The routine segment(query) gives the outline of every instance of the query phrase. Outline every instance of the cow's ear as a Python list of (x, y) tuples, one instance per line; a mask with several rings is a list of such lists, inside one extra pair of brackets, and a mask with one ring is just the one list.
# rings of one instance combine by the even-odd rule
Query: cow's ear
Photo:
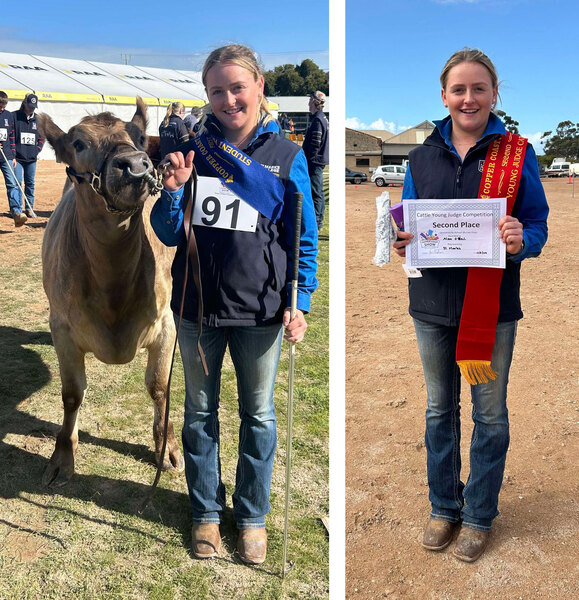
[(146, 134), (147, 126), (148, 122), (147, 115), (147, 108), (144, 102), (141, 97), (137, 96), (136, 99), (136, 104), (137, 106), (136, 111), (131, 121), (139, 127), (144, 134)]
[(43, 137), (49, 142), (53, 149), (58, 160), (67, 164), (71, 165), (72, 154), (70, 148), (66, 142), (67, 134), (60, 129), (53, 121), (50, 116), (44, 113), (39, 113), (36, 117), (39, 133)]

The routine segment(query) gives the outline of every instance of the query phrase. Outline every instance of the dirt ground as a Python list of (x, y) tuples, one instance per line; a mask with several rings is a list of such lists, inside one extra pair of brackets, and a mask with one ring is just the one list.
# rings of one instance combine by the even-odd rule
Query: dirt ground
[[(579, 257), (575, 240), (579, 235), (579, 184), (572, 199), (570, 185), (564, 180), (546, 180), (544, 184), (551, 209), (549, 240), (540, 258), (525, 261), (522, 272), (522, 299), (525, 318), (520, 322), (509, 391), (511, 442), (499, 507), (501, 515), (496, 519), (489, 548), (479, 562), (469, 565), (451, 557), (452, 546), (441, 553), (426, 552), (419, 543), (429, 511), (423, 436), (425, 404), (425, 390), (411, 321), (407, 311), (406, 281), (399, 258), (393, 254), (391, 263), (380, 268), (371, 263), (375, 250), (376, 197), (386, 189), (394, 203), (400, 200), (401, 188), (375, 188), (373, 184), (346, 187), (347, 320), (346, 427), (346, 596), (353, 599), (497, 600), (574, 598), (579, 596), (579, 482), (577, 474), (579, 414), (577, 364), (578, 351), (577, 310)], [(0, 217), (0, 244), (18, 254), (37, 241), (38, 228), (44, 228), (65, 180), (64, 167), (51, 161), (40, 161), (36, 180), (39, 193), (35, 207), (38, 217), (17, 231), (8, 215), (4, 185), (0, 182), (0, 196), (4, 204)], [(467, 394), (463, 406), (463, 468), (467, 477), (466, 453), (471, 430)], [(28, 310), (46, 310), (40, 303)], [(331, 579), (342, 574), (332, 572)]]
[[(579, 235), (579, 183), (572, 199), (572, 186), (565, 180), (543, 180), (550, 207), (549, 239), (540, 257), (523, 262), (521, 294), (525, 318), (520, 321), (510, 381), (508, 401), (511, 429), (511, 440), (499, 505), (500, 515), (494, 522), (490, 545), (481, 559), (473, 564), (462, 563), (452, 556), (453, 545), (439, 553), (426, 551), (421, 546), (422, 533), (429, 514), (424, 427), (426, 394), (413, 328), (408, 312), (407, 284), (400, 257), (392, 254), (391, 263), (379, 268), (371, 263), (375, 250), (376, 197), (387, 189), (393, 204), (401, 200), (401, 187), (378, 188), (370, 183), (346, 187), (346, 312), (347, 322), (346, 345), (346, 596), (352, 599), (427, 599), (431, 600), (579, 598), (579, 433), (577, 312), (579, 257), (575, 240)], [(463, 482), (468, 474), (468, 448), (472, 430), (469, 389), (463, 380)]]
[(39, 228), (45, 228), (48, 219), (55, 207), (55, 198), (60, 198), (63, 187), (66, 180), (65, 165), (51, 160), (43, 160), (37, 162), (37, 170), (35, 180), (35, 203), (34, 210), (39, 218), (30, 220), (21, 228), (15, 229), (13, 219), (9, 216), (7, 195), (3, 177), (0, 177), (0, 242), (9, 246), (19, 247), (23, 245), (22, 239), (29, 241), (35, 236)]
[[(6, 415), (15, 420), (9, 427), (0, 417), (0, 443), (3, 469), (0, 473), (0, 569), (1, 573), (0, 599), (20, 600), (24, 598), (12, 589), (28, 580), (46, 590), (42, 595), (30, 590), (26, 598), (61, 598), (64, 590), (76, 590), (84, 598), (185, 598), (178, 592), (192, 580), (200, 586), (185, 597), (203, 597), (209, 584), (215, 598), (321, 598), (328, 595), (326, 530), (313, 507), (323, 507), (323, 515), (327, 514), (327, 479), (323, 457), (309, 458), (310, 451), (324, 440), (317, 438), (301, 444), (301, 433), (305, 431), (304, 404), (319, 402), (310, 414), (322, 420), (323, 404), (316, 393), (301, 394), (297, 386), (294, 418), (294, 443), (288, 559), (297, 566), (283, 584), (278, 582), (283, 524), (283, 468), (275, 468), (272, 486), (272, 507), (269, 556), (263, 568), (247, 569), (234, 555), (236, 532), (230, 510), (226, 511), (223, 551), (219, 560), (203, 563), (189, 560), (190, 527), (185, 477), (162, 478), (154, 502), (171, 501), (157, 524), (153, 516), (153, 502), (144, 518), (131, 523), (130, 498), (143, 490), (142, 502), (153, 478), (150, 425), (146, 424), (147, 438), (137, 438), (141, 423), (126, 424), (134, 418), (152, 416), (152, 407), (145, 399), (143, 411), (128, 412), (138, 401), (138, 395), (108, 409), (102, 408), (118, 389), (133, 389), (130, 367), (115, 365), (110, 386), (97, 395), (96, 375), (106, 381), (101, 362), (87, 357), (88, 401), (83, 411), (76, 478), (66, 488), (43, 491), (40, 485), (41, 468), (51, 454), (62, 413), (58, 403), (60, 391), (57, 361), (53, 349), (45, 352), (41, 345), (51, 345), (48, 323), (48, 304), (41, 286), (40, 241), (66, 181), (65, 165), (50, 161), (39, 161), (36, 177), (36, 199), (34, 208), (37, 216), (18, 229), (9, 215), (4, 181), (0, 176), (0, 244), (5, 286), (14, 281), (18, 287), (14, 301), (7, 292), (0, 303), (3, 311), (14, 315), (14, 322), (3, 322), (2, 332), (17, 331), (11, 344), (0, 335), (10, 367), (0, 385), (0, 398)], [(222, 453), (225, 482), (235, 481), (235, 462), (228, 459), (236, 444), (223, 444)], [(295, 376), (314, 385), (325, 356), (317, 356), (318, 364), (307, 371), (302, 369), (304, 349)], [(235, 406), (222, 416), (222, 430), (235, 437), (239, 426)], [(102, 570), (102, 581), (88, 569), (85, 577), (83, 563), (90, 560), (90, 549), (92, 543), (100, 545), (93, 562)], [(136, 563), (151, 572), (144, 589), (138, 590), (139, 577), (133, 575)], [(180, 422), (179, 394), (173, 392), (171, 412), (177, 430)], [(280, 457), (285, 457), (285, 436), (281, 424), (285, 421), (284, 404), (280, 405)], [(98, 450), (111, 450), (112, 456), (102, 455), (103, 463), (88, 471), (89, 460), (98, 461)], [(59, 518), (63, 518), (62, 538), (71, 540), (65, 544), (52, 530)], [(235, 388), (226, 371), (232, 365), (227, 357), (223, 388)], [(18, 393), (10, 396), (8, 372), (17, 380)], [(39, 387), (28, 385), (25, 368), (33, 374)], [(114, 437), (115, 422), (126, 432), (126, 438)], [(14, 484), (28, 464), (31, 468), (20, 484)], [(318, 423), (307, 424), (309, 434), (322, 428)], [(159, 543), (160, 563), (154, 563), (155, 543)], [(86, 553), (68, 561), (75, 547)], [(53, 402), (43, 389), (44, 385), (54, 389)], [(183, 379), (179, 368), (174, 374), (174, 385)], [(132, 463), (130, 476), (125, 470), (124, 459)], [(236, 399), (231, 393), (223, 404), (229, 406)], [(93, 590), (114, 590), (100, 597)], [(302, 468), (305, 462), (312, 463), (310, 473)], [(171, 576), (164, 580), (163, 569), (171, 570)], [(121, 578), (127, 575), (127, 586), (121, 586)], [(172, 555), (171, 547), (175, 542), (178, 554)], [(28, 361), (19, 371), (15, 364)], [(116, 566), (108, 567), (111, 555)], [(323, 256), (327, 257), (327, 234)], [(23, 422), (13, 427), (20, 415)], [(59, 559), (59, 545), (64, 552)], [(9, 469), (7, 462), (16, 461)]]

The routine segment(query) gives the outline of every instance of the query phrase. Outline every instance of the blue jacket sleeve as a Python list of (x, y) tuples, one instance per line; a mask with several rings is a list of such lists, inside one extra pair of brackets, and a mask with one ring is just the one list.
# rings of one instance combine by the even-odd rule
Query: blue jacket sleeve
[(415, 187), (411, 173), (409, 165), (406, 170), (402, 193), (402, 199), (417, 199), (417, 191)]
[[(318, 233), (305, 154), (300, 150), (293, 161), (284, 195), (284, 206), (282, 217), (286, 243), (288, 248), (288, 279), (291, 279), (292, 269), (295, 206), (293, 197), (295, 192), (301, 192), (303, 196), (299, 266), (297, 308), (305, 313), (310, 311), (310, 296), (318, 288), (318, 282), (316, 276), (318, 247)], [(291, 298), (291, 281), (287, 283), (288, 299), (288, 306)]]
[(525, 246), (523, 250), (517, 254), (507, 255), (509, 260), (516, 262), (520, 262), (526, 258), (538, 256), (547, 240), (548, 234), (547, 220), (549, 209), (543, 187), (539, 175), (535, 151), (529, 143), (525, 156), (518, 196), (520, 203), (516, 216), (523, 225), (523, 238)]
[(150, 218), (152, 227), (159, 239), (167, 246), (178, 246), (185, 237), (185, 230), (183, 224), (183, 205), (184, 187), (176, 191), (172, 192), (163, 189), (160, 197), (156, 202), (152, 209)]

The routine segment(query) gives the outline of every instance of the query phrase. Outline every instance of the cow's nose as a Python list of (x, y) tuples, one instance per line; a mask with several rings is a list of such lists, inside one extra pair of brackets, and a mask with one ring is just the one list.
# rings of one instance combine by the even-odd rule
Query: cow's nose
[(141, 152), (132, 153), (118, 154), (112, 159), (112, 167), (128, 173), (132, 175), (142, 176), (145, 173), (152, 169), (152, 166), (147, 155)]

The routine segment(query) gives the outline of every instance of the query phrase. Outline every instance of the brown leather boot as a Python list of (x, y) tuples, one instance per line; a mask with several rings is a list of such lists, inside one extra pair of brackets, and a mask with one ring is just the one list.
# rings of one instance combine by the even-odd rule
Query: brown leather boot
[(482, 531), (463, 526), (459, 532), (453, 554), (457, 559), (467, 562), (474, 562), (484, 553), (490, 537), (490, 531)]
[(25, 224), (27, 220), (27, 218), (25, 214), (21, 212), (12, 212), (12, 216), (16, 227), (19, 227)]
[(221, 544), (221, 538), (218, 524), (210, 523), (194, 523), (192, 527), (192, 551), (194, 556), (199, 559), (213, 558), (218, 554)]
[(438, 551), (447, 547), (450, 543), (452, 539), (454, 528), (456, 524), (440, 519), (430, 518), (424, 532), (422, 544), (424, 548), (433, 551)]
[(265, 528), (240, 529), (237, 544), (237, 551), (242, 561), (248, 564), (257, 565), (261, 564), (265, 561), (267, 550), (267, 534)]

